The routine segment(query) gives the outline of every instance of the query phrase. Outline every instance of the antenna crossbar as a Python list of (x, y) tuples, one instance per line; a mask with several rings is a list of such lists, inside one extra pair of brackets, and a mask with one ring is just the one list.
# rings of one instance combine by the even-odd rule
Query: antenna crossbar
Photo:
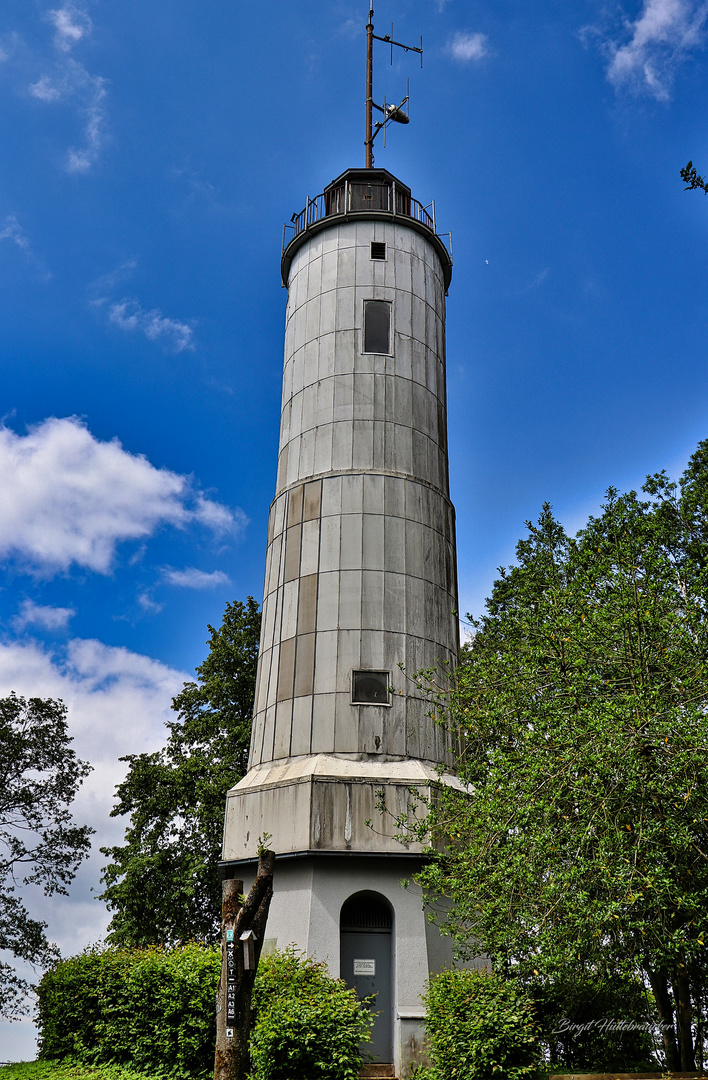
[(423, 51), (422, 46), (418, 47), (406, 45), (396, 41), (389, 35), (383, 37), (373, 34), (372, 37), (376, 40), (381, 41), (387, 44), (400, 47), (406, 52), (410, 51), (418, 53), (421, 55), (421, 68), (422, 66), (422, 55)]

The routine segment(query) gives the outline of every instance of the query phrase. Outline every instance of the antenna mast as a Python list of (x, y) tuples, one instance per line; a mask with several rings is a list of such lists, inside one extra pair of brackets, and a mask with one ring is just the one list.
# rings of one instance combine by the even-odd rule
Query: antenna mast
[(366, 150), (366, 168), (373, 168), (372, 106), (373, 102), (373, 0), (370, 0), (369, 20), (367, 26), (367, 61), (366, 84), (366, 138), (365, 142)]
[[(409, 46), (393, 40), (393, 23), (391, 27), (391, 34), (381, 38), (373, 33), (373, 0), (370, 0), (369, 17), (367, 25), (366, 117), (366, 169), (373, 168), (374, 159), (373, 152), (373, 142), (379, 131), (391, 120), (402, 123), (409, 123), (408, 113), (402, 111), (409, 98), (408, 91), (400, 105), (386, 105), (385, 99), (383, 107), (373, 102), (373, 40), (379, 40), (390, 45), (392, 62), (394, 45), (406, 51), (412, 51), (419, 54), (422, 69), (423, 46), (421, 34), (419, 47)], [(373, 107), (384, 114), (384, 119), (377, 122), (375, 130), (373, 124)]]

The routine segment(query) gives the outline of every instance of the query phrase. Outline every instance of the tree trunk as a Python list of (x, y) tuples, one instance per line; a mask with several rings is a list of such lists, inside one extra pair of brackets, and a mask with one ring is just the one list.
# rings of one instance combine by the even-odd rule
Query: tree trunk
[(696, 1031), (695, 1048), (696, 1068), (698, 1072), (703, 1072), (704, 1064), (703, 1026), (703, 992), (701, 982), (694, 983), (693, 988), (693, 1002), (696, 1019)]
[(674, 1027), (674, 1017), (671, 999), (668, 988), (668, 980), (663, 972), (655, 972), (647, 967), (645, 967), (654, 996), (657, 1009), (662, 1026), (662, 1038), (664, 1050), (666, 1057), (666, 1067), (668, 1071), (676, 1072), (681, 1070), (680, 1057)]
[(694, 1051), (692, 1033), (692, 1015), (689, 978), (685, 967), (676, 970), (673, 982), (673, 988), (676, 1011), (681, 1067), (681, 1071), (693, 1071), (695, 1067)]
[[(241, 903), (244, 882), (229, 878), (222, 883), (222, 963), (217, 995), (217, 1033), (214, 1072), (214, 1080), (245, 1080), (250, 1070), (250, 1056), (249, 1052), (251, 997), (273, 890), (272, 884), (275, 855), (271, 850), (259, 854), (258, 872), (247, 898)], [(240, 937), (249, 931), (253, 932), (251, 942), (243, 943)]]

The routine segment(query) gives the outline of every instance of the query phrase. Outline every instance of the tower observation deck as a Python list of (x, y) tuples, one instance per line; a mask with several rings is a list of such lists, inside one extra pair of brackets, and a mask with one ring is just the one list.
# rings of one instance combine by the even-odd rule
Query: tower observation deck
[(305, 208), (292, 216), (291, 223), (284, 226), (281, 270), (283, 282), (287, 287), (292, 259), (299, 246), (314, 232), (337, 221), (355, 220), (362, 213), (371, 218), (381, 220), (403, 219), (403, 224), (418, 229), (438, 250), (443, 267), (445, 290), (447, 294), (452, 275), (451, 233), (447, 233), (449, 247), (444, 244), (441, 235), (436, 232), (435, 207), (434, 201), (425, 206), (413, 197), (410, 189), (385, 169), (350, 169), (334, 180), (319, 196), (308, 198)]

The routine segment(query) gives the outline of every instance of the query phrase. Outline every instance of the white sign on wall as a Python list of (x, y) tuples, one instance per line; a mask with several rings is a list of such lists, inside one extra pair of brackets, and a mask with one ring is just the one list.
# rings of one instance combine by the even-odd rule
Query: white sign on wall
[(371, 976), (375, 976), (376, 970), (376, 963), (375, 959), (354, 959), (354, 975)]

